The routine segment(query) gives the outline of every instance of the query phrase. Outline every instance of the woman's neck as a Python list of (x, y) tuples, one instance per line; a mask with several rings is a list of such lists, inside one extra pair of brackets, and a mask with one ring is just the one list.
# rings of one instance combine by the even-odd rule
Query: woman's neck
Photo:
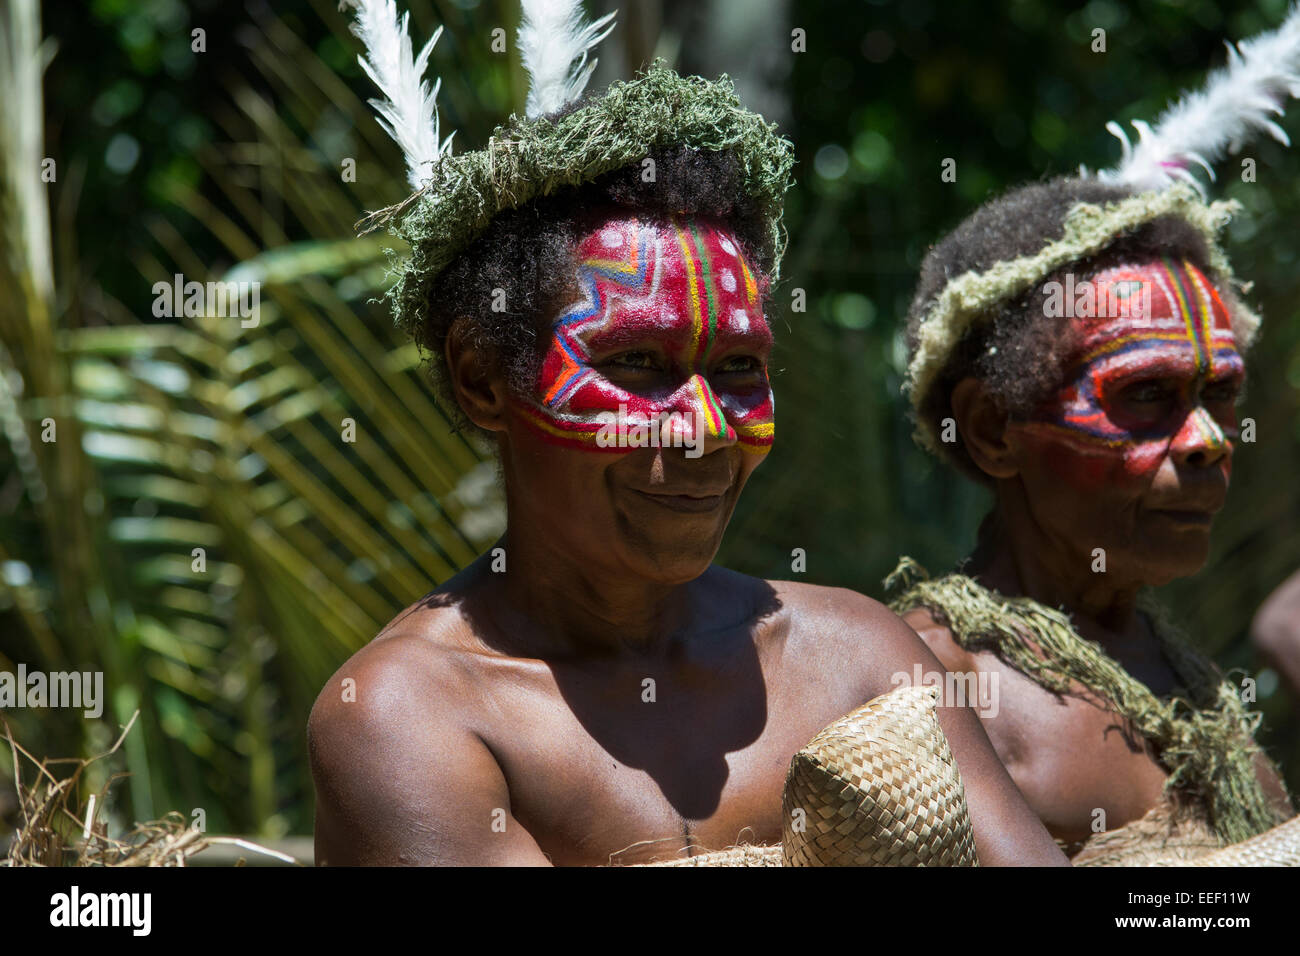
[(1103, 641), (1105, 635), (1117, 638), (1145, 633), (1137, 614), (1137, 598), (1142, 585), (1120, 581), (1100, 568), (1095, 556), (1080, 548), (1075, 541), (1062, 540), (1041, 528), (1027, 511), (1012, 501), (1001, 500), (981, 525), (978, 542), (970, 560), (970, 573), (986, 586), (1008, 596), (1026, 596), (1047, 606), (1064, 608), (1087, 635)]

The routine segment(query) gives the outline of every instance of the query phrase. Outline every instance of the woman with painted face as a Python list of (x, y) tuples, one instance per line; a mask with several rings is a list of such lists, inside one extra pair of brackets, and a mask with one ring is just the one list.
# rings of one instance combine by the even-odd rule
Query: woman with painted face
[(982, 711), (985, 728), (1023, 794), (1077, 866), (1188, 859), (1268, 830), (1293, 814), (1283, 783), (1252, 737), (1258, 721), (1212, 664), (1180, 640), (1143, 590), (1196, 573), (1207, 560), (1211, 526), (1227, 495), (1238, 426), (1235, 406), (1258, 319), (1236, 293), (1231, 270), (1215, 239), (1234, 204), (1205, 204), (1188, 184), (1190, 163), (1211, 161), (1245, 132), (1268, 127), (1281, 90), (1294, 89), (1300, 57), (1300, 12), (1279, 31), (1241, 46), (1242, 58), (1212, 80), (1204, 95), (1175, 105), (1114, 170), (1020, 187), (980, 208), (928, 253), (910, 312), (908, 388), (921, 442), (940, 458), (990, 489), (994, 500), (964, 572), (933, 581), (907, 558), (891, 578), (892, 605), (950, 669), (996, 680), (996, 706)]
[[(413, 247), (394, 293), (397, 318), (428, 354), (449, 410), (496, 445), (508, 511), (506, 532), (491, 550), (404, 611), (342, 667), (321, 693), (308, 728), (316, 795), (316, 860), (323, 864), (593, 865), (673, 860), (739, 843), (777, 844), (784, 825), (783, 786), (793, 755), (828, 723), (895, 688), (894, 674), (940, 667), (916, 634), (880, 604), (854, 592), (749, 577), (712, 562), (742, 488), (774, 442), (773, 400), (767, 367), (772, 338), (763, 305), (782, 253), (781, 213), (794, 157), (773, 127), (741, 107), (729, 83), (681, 76), (662, 66), (580, 101), (581, 81), (549, 96), (542, 62), (524, 52), (533, 80), (527, 117), (497, 129), (486, 150), (411, 161), (413, 195), (397, 228)], [(1006, 773), (971, 708), (943, 707), (937, 717), (960, 769), (980, 863), (1064, 865), (1065, 859)], [(526, 4), (520, 45), (528, 42), (539, 5)], [(593, 37), (574, 8), (579, 36)]]

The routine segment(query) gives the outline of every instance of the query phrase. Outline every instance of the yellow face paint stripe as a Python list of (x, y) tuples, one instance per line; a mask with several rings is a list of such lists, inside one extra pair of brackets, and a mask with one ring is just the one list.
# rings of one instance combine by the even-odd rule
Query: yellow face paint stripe
[(1196, 424), (1206, 444), (1212, 448), (1217, 449), (1225, 447), (1226, 437), (1219, 425), (1206, 410), (1199, 408), (1194, 412), (1196, 419)]
[(674, 227), (686, 266), (691, 304), (692, 338), (687, 366), (693, 365), (698, 352), (698, 344), (703, 326), (699, 289), (698, 273), (684, 231), (676, 224)]
[(1157, 333), (1139, 332), (1118, 337), (1085, 354), (1077, 361), (1076, 365), (1088, 364), (1098, 358), (1119, 350), (1126, 345), (1136, 341), (1156, 341), (1179, 342), (1186, 341), (1187, 335), (1180, 333)]
[(1183, 260), (1184, 270), (1196, 291), (1200, 310), (1200, 323), (1205, 360), (1205, 368), (1207, 372), (1213, 372), (1213, 309), (1204, 283), (1192, 264), (1187, 260)]
[(738, 258), (740, 262), (745, 285), (748, 303), (752, 306), (755, 302), (757, 293), (755, 281), (743, 256), (739, 254)]
[(1182, 286), (1171, 262), (1166, 259), (1163, 263), (1172, 283), (1176, 299), (1187, 330), (1187, 337), (1193, 347), (1197, 357), (1197, 364), (1199, 368), (1204, 368), (1206, 363), (1200, 340), (1196, 333), (1196, 323)]

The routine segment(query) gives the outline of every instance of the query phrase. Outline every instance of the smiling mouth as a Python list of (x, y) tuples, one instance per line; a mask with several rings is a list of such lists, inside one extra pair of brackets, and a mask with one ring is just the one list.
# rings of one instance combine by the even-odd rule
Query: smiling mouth
[(668, 509), (684, 513), (707, 513), (718, 509), (726, 500), (726, 494), (707, 495), (691, 494), (660, 494), (637, 490), (636, 494)]
[(1210, 527), (1216, 514), (1210, 511), (1177, 509), (1153, 509), (1151, 513), (1179, 526), (1204, 529)]

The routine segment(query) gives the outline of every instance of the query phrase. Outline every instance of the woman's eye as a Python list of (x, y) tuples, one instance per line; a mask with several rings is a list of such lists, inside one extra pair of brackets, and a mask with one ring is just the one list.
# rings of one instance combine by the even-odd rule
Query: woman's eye
[(1132, 386), (1125, 390), (1123, 394), (1126, 400), (1142, 404), (1162, 402), (1168, 399), (1170, 395), (1170, 390), (1165, 384), (1154, 382), (1147, 382)]
[(735, 356), (727, 359), (718, 367), (718, 371), (724, 373), (751, 372), (761, 370), (762, 366), (760, 361), (752, 356)]
[(1202, 400), (1209, 402), (1231, 402), (1236, 400), (1240, 387), (1234, 382), (1230, 381), (1210, 382), (1202, 391)]
[(648, 351), (624, 353), (613, 357), (609, 360), (609, 364), (622, 368), (654, 370), (658, 368), (657, 360), (655, 356)]

